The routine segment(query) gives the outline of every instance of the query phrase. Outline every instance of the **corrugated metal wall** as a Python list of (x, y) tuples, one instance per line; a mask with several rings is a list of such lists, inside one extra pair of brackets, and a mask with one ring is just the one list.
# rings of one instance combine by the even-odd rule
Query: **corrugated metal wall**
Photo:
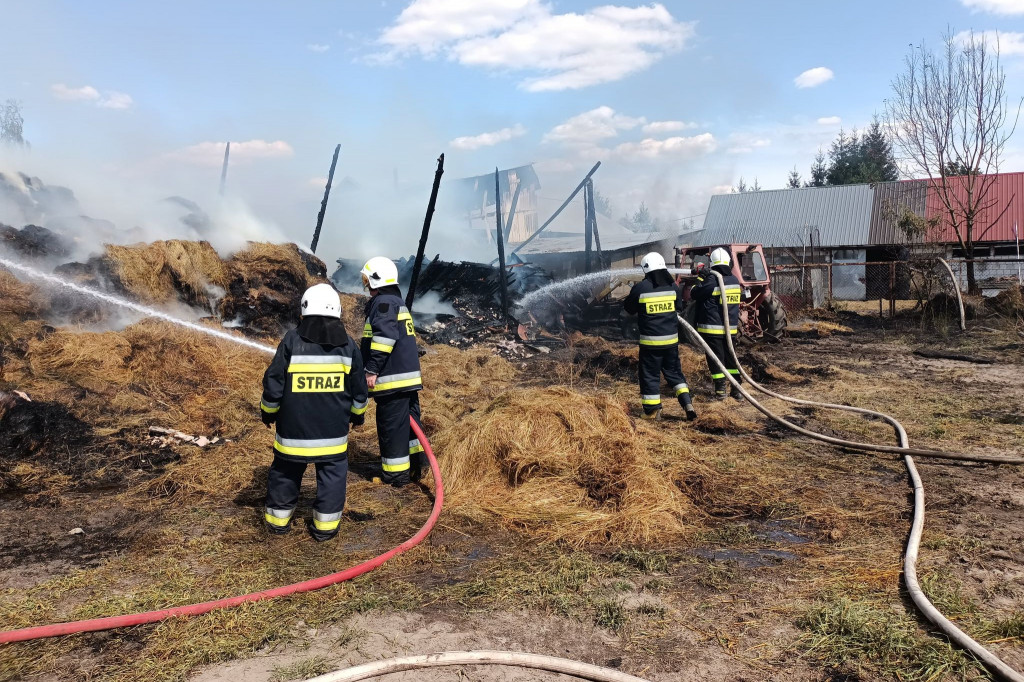
[[(1013, 227), (1015, 223), (1024, 231), (1024, 173), (1006, 173), (996, 176), (986, 196), (984, 203), (986, 207), (976, 219), (973, 237), (975, 241), (1014, 241)], [(926, 218), (939, 217), (942, 221), (932, 240), (950, 243), (957, 242), (957, 236), (946, 214), (945, 207), (937, 191), (929, 187), (926, 210)], [(968, 184), (964, 178), (951, 178), (947, 180), (954, 192), (962, 201), (966, 198)], [(975, 188), (981, 181), (981, 177), (974, 178)]]
[[(883, 245), (908, 243), (906, 236), (898, 226), (894, 218), (904, 206), (919, 216), (925, 216), (927, 192), (927, 182), (919, 180), (909, 180), (878, 183), (874, 187), (874, 195), (868, 239), (868, 245)], [(915, 243), (920, 243), (924, 240), (918, 239)]]
[(705, 230), (701, 240), (702, 245), (733, 242), (796, 247), (813, 245), (829, 247), (860, 246), (868, 244), (874, 194), (870, 185), (850, 185), (846, 186), (751, 192), (712, 196), (704, 226)]

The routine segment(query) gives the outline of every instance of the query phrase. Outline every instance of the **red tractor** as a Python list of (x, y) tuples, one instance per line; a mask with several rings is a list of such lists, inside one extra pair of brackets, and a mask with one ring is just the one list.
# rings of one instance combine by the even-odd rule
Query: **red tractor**
[[(701, 261), (709, 262), (711, 251), (717, 248), (724, 248), (731, 255), (732, 271), (743, 287), (743, 297), (740, 304), (740, 334), (751, 339), (765, 339), (775, 342), (781, 340), (787, 327), (787, 316), (779, 298), (772, 295), (770, 278), (762, 247), (758, 244), (723, 244), (701, 247), (675, 247), (675, 267), (692, 270), (695, 263)], [(690, 275), (680, 275), (680, 283), (686, 285), (686, 295), (695, 280)]]

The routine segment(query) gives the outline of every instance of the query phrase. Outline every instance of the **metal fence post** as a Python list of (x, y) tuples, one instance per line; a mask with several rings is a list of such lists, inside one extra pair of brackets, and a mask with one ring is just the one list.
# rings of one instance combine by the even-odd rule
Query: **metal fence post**
[(890, 319), (895, 318), (896, 304), (896, 293), (895, 289), (896, 277), (896, 262), (890, 262), (889, 294), (890, 298)]

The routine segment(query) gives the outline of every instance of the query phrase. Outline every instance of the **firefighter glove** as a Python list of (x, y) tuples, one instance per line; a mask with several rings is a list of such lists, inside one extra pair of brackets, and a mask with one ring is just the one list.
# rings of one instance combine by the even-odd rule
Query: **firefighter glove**
[(265, 411), (261, 410), (261, 418), (264, 424), (269, 428), (276, 420), (277, 415), (274, 413), (269, 413)]
[(350, 424), (353, 426), (362, 426), (365, 421), (365, 414), (360, 414), (358, 415), (354, 414), (350, 416)]

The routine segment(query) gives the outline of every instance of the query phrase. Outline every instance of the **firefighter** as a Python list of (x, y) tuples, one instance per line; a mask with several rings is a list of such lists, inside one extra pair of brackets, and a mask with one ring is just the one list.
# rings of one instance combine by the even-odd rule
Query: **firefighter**
[(348, 335), (341, 320), (341, 305), (338, 293), (329, 284), (318, 284), (306, 290), (301, 300), (301, 321), (297, 329), (287, 332), (263, 378), (263, 392), (260, 407), (263, 421), (267, 426), (276, 423), (274, 458), (268, 473), (268, 488), (264, 516), (265, 525), (274, 534), (287, 533), (298, 501), (301, 480), (308, 463), (314, 463), (316, 470), (316, 495), (313, 518), (307, 522), (307, 529), (316, 541), (325, 541), (337, 535), (346, 497), (347, 445), (350, 424), (363, 424), (368, 398), (362, 360), (356, 344)]
[(421, 413), (418, 392), (423, 388), (413, 319), (401, 296), (396, 265), (386, 257), (373, 257), (360, 270), (364, 287), (372, 296), (366, 307), (366, 317), (361, 349), (369, 391), (376, 403), (376, 421), (381, 458), (383, 482), (399, 487), (420, 479), (424, 460), (423, 448), (410, 426), (410, 415), (420, 424)]
[[(729, 352), (729, 345), (725, 337), (725, 328), (722, 316), (722, 296), (717, 279), (708, 269), (706, 263), (701, 262), (695, 266), (698, 282), (691, 290), (690, 296), (696, 307), (696, 327), (699, 334), (712, 349), (714, 354), (724, 365), (737, 382), (742, 382), (735, 356)], [(731, 258), (727, 249), (717, 248), (710, 253), (710, 268), (722, 275), (725, 287), (725, 298), (728, 308), (730, 333), (735, 341), (739, 322), (739, 305), (742, 293), (742, 287), (731, 269)], [(709, 354), (708, 363), (713, 381), (715, 397), (718, 401), (727, 398), (727, 379)], [(738, 400), (742, 398), (738, 388), (733, 385), (730, 396)]]
[(664, 375), (685, 412), (688, 420), (696, 419), (697, 414), (693, 407), (689, 388), (682, 370), (678, 350), (678, 329), (677, 312), (683, 309), (682, 295), (660, 254), (652, 252), (643, 257), (641, 265), (645, 278), (633, 286), (623, 305), (625, 312), (631, 315), (638, 314), (639, 338), (639, 380), (644, 419), (660, 419), (662, 409), (660, 391), (660, 375)]

